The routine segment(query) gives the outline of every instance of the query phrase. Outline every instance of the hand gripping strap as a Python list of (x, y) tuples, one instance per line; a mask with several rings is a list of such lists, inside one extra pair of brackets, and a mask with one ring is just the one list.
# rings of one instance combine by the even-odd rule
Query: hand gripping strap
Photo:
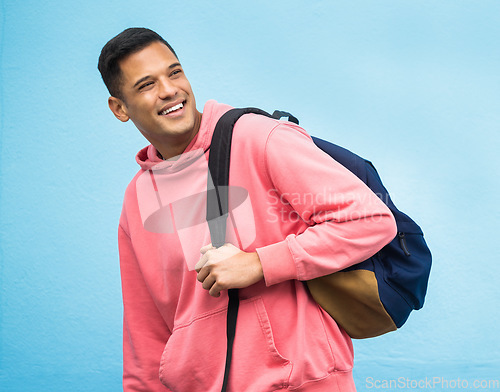
[[(220, 118), (215, 127), (211, 142), (208, 165), (209, 170), (207, 184), (207, 219), (211, 236), (212, 245), (216, 247), (224, 245), (225, 240), (228, 210), (228, 197), (229, 175), (231, 144), (233, 128), (237, 120), (243, 115), (249, 113), (259, 114), (271, 117), (268, 113), (256, 108), (245, 108), (243, 109), (232, 109), (227, 112)], [(222, 388), (222, 392), (227, 391), (227, 386), (232, 356), (232, 348), (234, 340), (239, 303), (238, 293), (238, 289), (228, 289), (228, 295), (229, 297), (227, 319), (227, 342), (226, 361)], [(215, 189), (212, 191), (212, 182)]]

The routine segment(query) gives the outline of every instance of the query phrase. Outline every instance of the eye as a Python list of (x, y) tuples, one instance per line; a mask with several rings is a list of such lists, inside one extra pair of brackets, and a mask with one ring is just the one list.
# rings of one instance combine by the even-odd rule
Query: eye
[(151, 81), (149, 81), (139, 86), (139, 88), (138, 88), (140, 91), (152, 85), (154, 83)]
[(181, 73), (182, 73), (182, 69), (175, 69), (171, 72), (170, 76), (175, 76)]

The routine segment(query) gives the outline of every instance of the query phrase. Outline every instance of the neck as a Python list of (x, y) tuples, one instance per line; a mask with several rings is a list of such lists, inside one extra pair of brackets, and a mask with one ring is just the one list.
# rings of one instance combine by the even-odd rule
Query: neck
[(194, 137), (195, 136), (185, 143), (180, 144), (178, 145), (174, 145), (171, 143), (167, 145), (160, 146), (153, 144), (156, 149), (158, 152), (160, 158), (164, 160), (173, 159), (171, 158), (177, 159), (185, 150), (191, 141)]
[(157, 142), (155, 143), (150, 141), (157, 150), (161, 156), (160, 157), (165, 160), (177, 157), (181, 155), (196, 136), (199, 131), (201, 122), (202, 114), (198, 112), (196, 117), (194, 126), (191, 132), (187, 134), (180, 136), (175, 140), (171, 140), (168, 142)]

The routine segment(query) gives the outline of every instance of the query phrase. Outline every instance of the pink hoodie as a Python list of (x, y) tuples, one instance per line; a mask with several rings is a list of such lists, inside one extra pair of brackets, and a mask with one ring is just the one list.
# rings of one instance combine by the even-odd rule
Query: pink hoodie
[[(334, 272), (366, 259), (394, 238), (396, 231), (394, 219), (385, 205), (355, 176), (318, 149), (303, 129), (293, 124), (251, 114), (238, 120), (233, 136), (230, 177), (230, 211), (227, 240), (245, 251), (257, 251), (263, 267), (264, 280), (240, 291), (240, 304), (229, 386), (231, 392), (304, 391), (355, 391), (352, 375), (353, 351), (350, 338), (311, 298), (303, 281)], [(194, 266), (200, 257), (199, 248), (211, 242), (205, 219), (208, 151), (215, 123), (229, 107), (209, 100), (204, 109), (200, 131), (178, 160), (162, 161), (151, 144), (136, 155), (141, 168), (126, 190), (119, 230), (119, 242), (124, 308), (124, 391), (217, 392), (221, 389), (226, 347), (225, 331), (227, 302), (226, 291), (218, 298), (211, 297), (197, 280)]]

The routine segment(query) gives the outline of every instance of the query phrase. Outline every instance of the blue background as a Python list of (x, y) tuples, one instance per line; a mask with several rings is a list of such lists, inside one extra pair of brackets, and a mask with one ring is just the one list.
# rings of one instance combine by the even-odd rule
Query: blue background
[(96, 67), (100, 50), (107, 40), (129, 26), (147, 26), (161, 33), (176, 49), (196, 94), (199, 109), (210, 98), (236, 106), (257, 106), (269, 111), (278, 108), (292, 111), (311, 134), (324, 137), (373, 160), (397, 205), (421, 224), (435, 258), (425, 308), (413, 314), (402, 330), (375, 339), (356, 341), (355, 377), (359, 391), (372, 390), (384, 380), (407, 380), (399, 389), (415, 390), (415, 382), (432, 379), (447, 382), (500, 379), (498, 220), (500, 101), (500, 2), (495, 0), (260, 1), (193, 1), (189, 2), (112, 0), (64, 1), (1, 1), (1, 40), (0, 283), (0, 391), (119, 391), (121, 387), (121, 297), (116, 235), (124, 188), (138, 169), (133, 156), (146, 142), (132, 124), (117, 121), (107, 107), (108, 96)]

